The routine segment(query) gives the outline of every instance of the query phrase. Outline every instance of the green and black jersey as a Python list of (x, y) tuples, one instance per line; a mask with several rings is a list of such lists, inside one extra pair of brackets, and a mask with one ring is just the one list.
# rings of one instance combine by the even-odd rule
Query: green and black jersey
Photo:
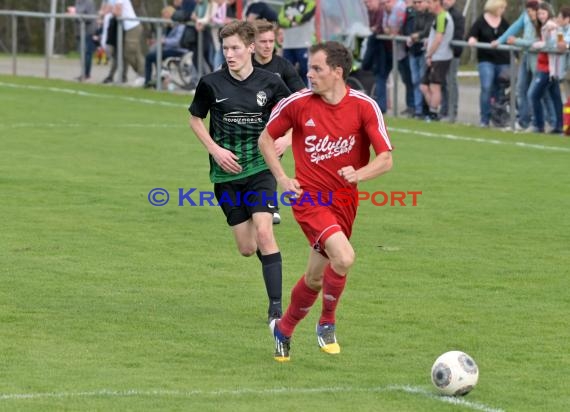
[(281, 99), (292, 94), (281, 78), (266, 70), (255, 68), (250, 76), (241, 82), (230, 75), (229, 70), (226, 68), (201, 77), (192, 102), (188, 110), (193, 116), (204, 118), (210, 113), (210, 121), (209, 132), (214, 141), (220, 146), (233, 152), (238, 157), (238, 161), (242, 168), (242, 172), (238, 174), (232, 174), (225, 172), (210, 155), (210, 178), (213, 183), (220, 183), (240, 179), (252, 175), (268, 168), (258, 147), (258, 139), (266, 124), (273, 108)]

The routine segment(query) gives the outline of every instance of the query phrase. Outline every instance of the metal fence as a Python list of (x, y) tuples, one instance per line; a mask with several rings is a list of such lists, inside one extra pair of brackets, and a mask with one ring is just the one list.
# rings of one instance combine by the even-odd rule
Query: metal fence
[[(50, 78), (50, 61), (52, 57), (50, 53), (51, 48), (49, 32), (56, 19), (67, 19), (79, 22), (79, 28), (81, 69), (84, 70), (85, 52), (85, 38), (86, 34), (85, 25), (86, 21), (97, 19), (97, 15), (76, 15), (0, 10), (0, 16), (9, 16), (11, 23), (11, 45), (12, 73), (15, 77), (18, 72), (18, 18), (35, 18), (45, 20), (44, 77)], [(510, 52), (510, 86), (513, 91), (516, 84), (517, 68), (516, 59), (517, 55), (522, 49), (516, 46), (502, 45), (494, 48), (488, 43), (477, 43), (472, 46), (464, 41), (453, 41), (451, 45), (475, 49), (492, 49)], [(171, 21), (165, 19), (140, 17), (135, 19), (118, 19), (119, 21), (126, 20), (135, 20), (153, 25), (156, 39), (157, 51), (157, 78), (161, 79), (162, 61), (162, 47), (163, 27)], [(392, 74), (393, 78), (392, 99), (392, 109), (394, 118), (398, 116), (398, 101), (399, 97), (398, 66), (397, 53), (393, 53), (393, 65)], [(197, 71), (199, 77), (205, 73), (205, 63), (203, 55), (203, 37), (202, 32), (198, 30), (198, 46), (197, 50), (198, 56), (198, 64)], [(117, 48), (118, 66), (118, 72), (122, 73), (123, 63), (123, 30), (118, 30)], [(514, 91), (510, 95), (510, 126), (514, 129), (516, 118), (516, 97)], [(391, 42), (394, 51), (398, 42), (406, 42), (407, 36), (397, 36), (379, 35), (378, 38)], [(162, 86), (162, 82), (158, 81), (156, 86), (159, 91)], [(559, 53), (551, 49), (551, 53)]]
[[(44, 76), (49, 79), (51, 72), (50, 63), (52, 57), (50, 53), (52, 49), (50, 42), (52, 38), (49, 34), (54, 23), (54, 19), (64, 19), (79, 22), (79, 37), (81, 68), (82, 72), (85, 66), (86, 22), (97, 19), (98, 15), (83, 15), (55, 14), (35, 12), (12, 11), (0, 10), (0, 16), (6, 16), (10, 17), (11, 27), (11, 45), (12, 75), (17, 76), (18, 72), (18, 18), (35, 18), (44, 20), (45, 33), (44, 54), (45, 65), (44, 68)], [(154, 33), (156, 40), (157, 64), (157, 78), (161, 79), (162, 63), (162, 45), (163, 27), (172, 21), (156, 18), (139, 17), (132, 19), (117, 19), (119, 24), (125, 20), (133, 20), (151, 24), (154, 29)], [(203, 35), (201, 31), (197, 31), (198, 35), (197, 42), (198, 63), (197, 72), (200, 77), (205, 71), (205, 63), (203, 55)], [(118, 65), (117, 72), (122, 73), (124, 63), (123, 58), (123, 30), (117, 30), (117, 61)], [(157, 89), (160, 90), (162, 86), (161, 82), (157, 82)], [(186, 23), (190, 26), (194, 23)]]

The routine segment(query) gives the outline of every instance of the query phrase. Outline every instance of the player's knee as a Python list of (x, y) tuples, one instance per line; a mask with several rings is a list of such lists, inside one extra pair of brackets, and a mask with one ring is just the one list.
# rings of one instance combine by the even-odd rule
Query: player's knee
[(311, 289), (315, 291), (320, 291), (322, 288), (322, 283), (323, 277), (322, 275), (318, 276), (311, 276), (310, 274), (306, 274), (305, 281), (306, 285)]
[(257, 243), (262, 251), (274, 248), (275, 241), (272, 229), (262, 228), (257, 229)]
[(255, 254), (257, 249), (256, 245), (238, 245), (238, 249), (240, 254), (245, 257), (249, 257)]
[(354, 250), (351, 248), (340, 253), (331, 260), (331, 265), (333, 269), (336, 272), (340, 274), (346, 274), (354, 263), (355, 259), (355, 255)]

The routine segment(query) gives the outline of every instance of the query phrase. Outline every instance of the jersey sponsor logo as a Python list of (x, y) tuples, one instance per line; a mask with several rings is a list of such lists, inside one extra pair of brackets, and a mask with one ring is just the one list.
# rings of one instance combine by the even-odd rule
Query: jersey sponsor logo
[(217, 103), (219, 103), (229, 99), (230, 98), (220, 98), (222, 99), (216, 98), (215, 101)]
[(351, 152), (355, 144), (356, 139), (354, 135), (351, 135), (345, 138), (341, 136), (334, 142), (328, 135), (323, 138), (319, 138), (313, 134), (309, 136), (305, 137), (305, 151), (310, 154), (311, 162), (317, 164), (321, 161), (337, 157), (343, 154)]
[(256, 96), (257, 104), (262, 107), (266, 105), (267, 101), (267, 96), (265, 92), (263, 91), (259, 91)]
[(255, 124), (263, 122), (262, 113), (246, 113), (239, 111), (227, 113), (223, 116), (223, 121), (228, 123), (245, 124)]
[(310, 118), (305, 124), (305, 126), (310, 127), (314, 127), (316, 126), (312, 118)]

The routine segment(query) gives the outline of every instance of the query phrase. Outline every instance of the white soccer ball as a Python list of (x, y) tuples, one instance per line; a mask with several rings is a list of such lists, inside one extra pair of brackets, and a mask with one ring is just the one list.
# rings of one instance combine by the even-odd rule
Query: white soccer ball
[(449, 351), (438, 357), (434, 363), (431, 370), (431, 378), (434, 385), (441, 394), (451, 396), (463, 396), (469, 393), (477, 384), (479, 375), (479, 369), (472, 357), (465, 353), (460, 351)]

